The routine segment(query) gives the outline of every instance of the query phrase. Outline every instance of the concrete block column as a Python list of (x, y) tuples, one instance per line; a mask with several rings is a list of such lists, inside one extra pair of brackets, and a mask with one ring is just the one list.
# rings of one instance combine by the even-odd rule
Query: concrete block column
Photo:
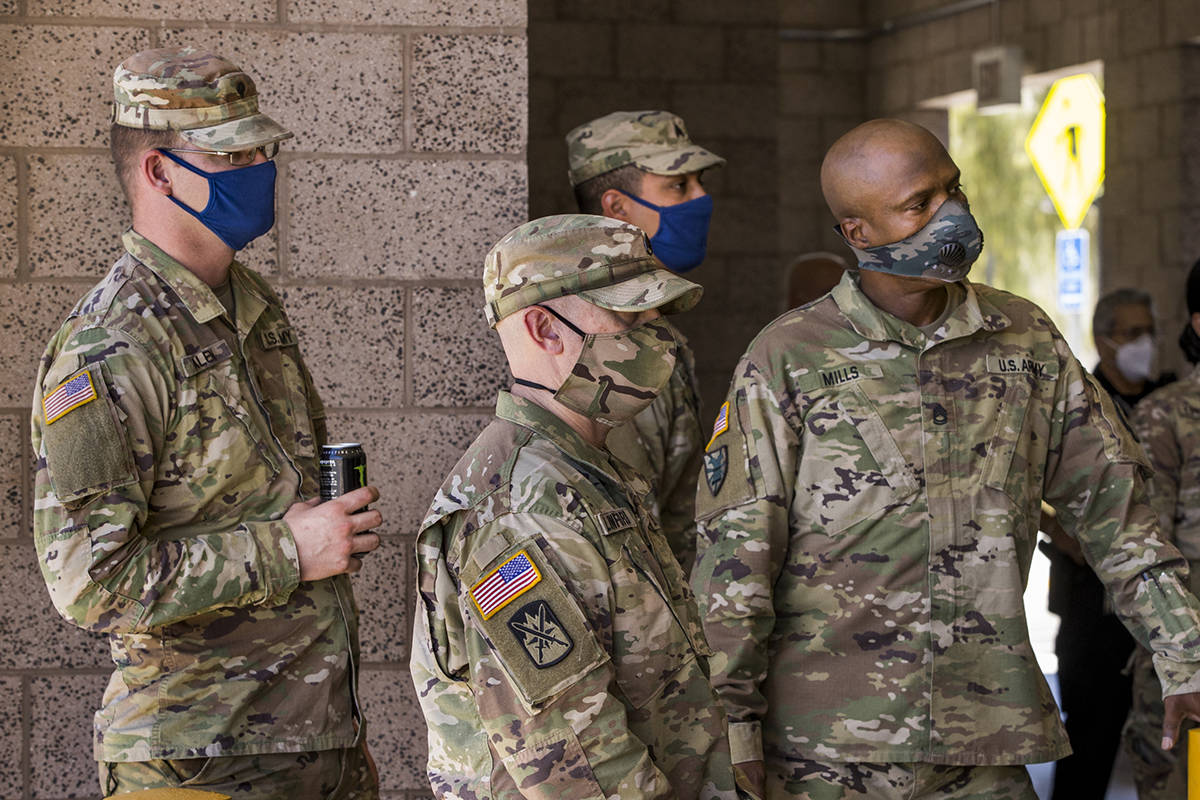
[(28, 800), (99, 797), (91, 750), (92, 718), (111, 667), (105, 642), (59, 621), (42, 584), (32, 543), (29, 409), (38, 358), (46, 341), (78, 298), (116, 261), (128, 215), (107, 153), (111, 72), (124, 57), (148, 47), (191, 44), (217, 51), (255, 75), (266, 111), (296, 133), (279, 156), (277, 226), (239, 256), (279, 288), (329, 412), (331, 437), (365, 443), (373, 482), (383, 487), (384, 545), (354, 582), (362, 617), (364, 684), (373, 753), (380, 766), (385, 798), (427, 797), (424, 728), (406, 669), (412, 622), (412, 539), (438, 484), (490, 415), (496, 392), (509, 378), (498, 343), (484, 323), (480, 285), (483, 254), (497, 238), (527, 218), (527, 100), (526, 9), (523, 0), (477, 3), (470, 0), (214, 0), (201, 6), (136, 0), (0, 0), (0, 92), (7, 102), (0, 128), (0, 448), (0, 628), (0, 797)]

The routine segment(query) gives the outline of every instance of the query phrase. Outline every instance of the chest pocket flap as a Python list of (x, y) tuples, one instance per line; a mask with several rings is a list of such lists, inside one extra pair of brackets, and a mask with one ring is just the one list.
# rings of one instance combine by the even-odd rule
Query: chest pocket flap
[(794, 391), (802, 398), (798, 405), (807, 407), (801, 433), (803, 454), (799, 461), (793, 507), (796, 514), (827, 533), (839, 532), (912, 495), (918, 488), (916, 477), (884, 421), (870, 399), (867, 380), (882, 377), (880, 366), (868, 363), (826, 366), (801, 376)]

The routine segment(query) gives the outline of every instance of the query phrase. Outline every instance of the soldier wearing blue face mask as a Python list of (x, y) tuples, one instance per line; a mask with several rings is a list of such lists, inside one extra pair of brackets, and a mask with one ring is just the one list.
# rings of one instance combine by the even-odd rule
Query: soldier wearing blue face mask
[(114, 70), (110, 147), (132, 218), (115, 265), (73, 309), (46, 347), (35, 386), (31, 442), (36, 457), (34, 539), (50, 600), (66, 621), (107, 637), (115, 667), (93, 724), (95, 756), (103, 795), (185, 788), (237, 800), (375, 800), (379, 792), (358, 691), (358, 621), (350, 576), (379, 544), (380, 511), (358, 511), (380, 497), (370, 485), (320, 504), (318, 455), (327, 438), (326, 413), (281, 300), (263, 277), (237, 260), (236, 252), (273, 227), (275, 203), (275, 155), (292, 133), (260, 110), (257, 86), (251, 75), (214, 53), (187, 46), (136, 52)]
[[(579, 126), (567, 135), (569, 175), (580, 211), (617, 219), (637, 225), (647, 234), (654, 256), (673, 273), (686, 273), (704, 261), (713, 202), (701, 183), (704, 170), (725, 164), (724, 159), (693, 143), (681, 118), (663, 110), (628, 112), (618, 111)], [(608, 436), (608, 449), (653, 482), (652, 508), (658, 513), (664, 532), (685, 573), (690, 571), (695, 554), (694, 487), (706, 438), (701, 419), (693, 353), (681, 333), (673, 329), (680, 350), (672, 378), (651, 406)]]

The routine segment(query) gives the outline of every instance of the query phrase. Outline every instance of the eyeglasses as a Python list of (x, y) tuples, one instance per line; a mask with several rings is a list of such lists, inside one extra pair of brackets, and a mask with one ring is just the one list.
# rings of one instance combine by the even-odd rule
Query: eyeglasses
[(250, 149), (237, 151), (203, 150), (179, 148), (164, 148), (169, 151), (176, 153), (191, 153), (212, 156), (228, 157), (230, 164), (236, 167), (247, 166), (254, 163), (257, 158), (257, 154), (261, 151), (267, 160), (274, 160), (280, 149), (280, 142), (272, 142), (265, 145)]

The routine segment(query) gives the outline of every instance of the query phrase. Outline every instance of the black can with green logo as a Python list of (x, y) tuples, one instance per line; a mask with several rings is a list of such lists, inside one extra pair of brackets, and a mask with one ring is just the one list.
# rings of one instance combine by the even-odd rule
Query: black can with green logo
[(340, 443), (321, 446), (320, 469), (320, 494), (322, 501), (327, 501), (367, 485), (366, 460), (362, 446), (358, 443)]

